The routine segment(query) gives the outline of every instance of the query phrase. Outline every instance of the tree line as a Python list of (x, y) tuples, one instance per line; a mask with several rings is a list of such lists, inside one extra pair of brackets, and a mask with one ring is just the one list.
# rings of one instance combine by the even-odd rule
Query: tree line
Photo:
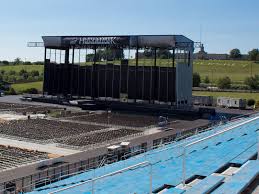
[[(253, 75), (255, 76), (246, 77), (244, 83), (245, 84), (247, 88), (245, 89), (257, 90), (259, 90), (259, 75)], [(218, 88), (223, 89), (243, 89), (245, 88), (235, 88), (232, 84), (232, 83), (231, 79), (227, 76), (218, 79), (216, 84)], [(199, 73), (195, 72), (194, 74), (193, 72), (193, 87), (200, 87), (202, 81), (200, 76)], [(203, 83), (207, 84), (211, 83), (208, 76), (206, 76), (203, 81)]]
[[(259, 49), (252, 49), (252, 50), (248, 52), (248, 60), (255, 61), (259, 61)], [(237, 48), (233, 49), (232, 49), (229, 54), (229, 57), (232, 59), (237, 59), (241, 58), (242, 55), (239, 49)]]
[(0, 61), (0, 65), (44, 65), (44, 62), (40, 61), (33, 62), (29, 61), (23, 61), (19, 58), (17, 58), (13, 61), (10, 61), (6, 60)]

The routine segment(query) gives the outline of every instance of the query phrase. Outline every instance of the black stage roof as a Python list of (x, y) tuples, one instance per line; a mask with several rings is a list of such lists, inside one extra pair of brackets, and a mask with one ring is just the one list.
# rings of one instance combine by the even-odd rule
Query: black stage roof
[(164, 48), (169, 49), (176, 48), (190, 50), (194, 50), (194, 42), (188, 38), (182, 35), (127, 35), (119, 36), (115, 35), (113, 36), (43, 36), (44, 46), (47, 48), (61, 49), (68, 48), (82, 48), (105, 47), (109, 47), (132, 48), (137, 48), (135, 47), (142, 48), (150, 47), (157, 48)]

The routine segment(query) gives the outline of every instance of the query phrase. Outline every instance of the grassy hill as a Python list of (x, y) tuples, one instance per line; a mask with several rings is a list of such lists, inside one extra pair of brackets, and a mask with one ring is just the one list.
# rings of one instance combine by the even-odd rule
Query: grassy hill
[(41, 73), (42, 73), (44, 69), (43, 65), (4, 65), (0, 66), (0, 71), (3, 70), (6, 72), (10, 71), (14, 71), (18, 73), (19, 72), (23, 69), (27, 71), (28, 72), (30, 72), (34, 70), (38, 70), (40, 74)]
[[(220, 77), (229, 76), (233, 82), (234, 83), (238, 83), (242, 84), (245, 78), (249, 76), (252, 69), (252, 75), (257, 74), (259, 74), (259, 63), (255, 63), (250, 61), (225, 60), (224, 60), (196, 60), (194, 61), (193, 70), (194, 72), (198, 72), (203, 80), (207, 75), (212, 82), (216, 82)], [(7, 71), (11, 71), (12, 70), (18, 72), (23, 69), (29, 72), (33, 70), (38, 70), (40, 74), (44, 70), (42, 65), (20, 65), (12, 66), (14, 65), (9, 65), (7, 66), (0, 66), (0, 71), (2, 70)], [(172, 65), (171, 61), (166, 59), (158, 59), (157, 64), (157, 65), (162, 66), (168, 66)], [(140, 65), (149, 65), (153, 63), (153, 60), (149, 59), (140, 59), (139, 64)], [(134, 60), (130, 60), (129, 64), (133, 65), (134, 64)]]
[(12, 86), (16, 92), (20, 93), (22, 91), (27, 90), (25, 89), (35, 88), (39, 91), (42, 91), (43, 86), (43, 82), (39, 81), (40, 82), (36, 82), (22, 83), (12, 84)]
[(257, 74), (259, 74), (259, 63), (255, 63), (250, 61), (246, 61), (226, 60), (195, 60), (194, 62), (194, 66), (193, 70), (194, 72), (198, 72), (201, 76), (202, 80), (207, 76), (209, 77), (210, 81), (215, 83), (220, 77), (222, 77), (229, 76), (233, 83), (240, 84), (242, 84), (245, 78), (250, 76), (251, 71), (252, 69), (252, 75)]
[(203, 91), (193, 91), (193, 95), (200, 96), (213, 96), (215, 98), (219, 97), (223, 97), (240, 98), (249, 99), (251, 98), (257, 100), (255, 101), (259, 101), (259, 94), (257, 93), (249, 93), (233, 92), (219, 92)]

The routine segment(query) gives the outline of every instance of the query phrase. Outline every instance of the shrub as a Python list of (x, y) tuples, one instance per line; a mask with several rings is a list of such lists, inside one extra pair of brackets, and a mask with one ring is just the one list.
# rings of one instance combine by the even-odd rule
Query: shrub
[(255, 108), (258, 109), (259, 109), (259, 101), (257, 101), (255, 105)]
[(5, 93), (7, 95), (16, 95), (17, 94), (15, 90), (13, 90), (15, 89), (11, 87), (8, 92), (7, 90)]
[(194, 74), (193, 72), (193, 87), (199, 87), (201, 80), (199, 73), (195, 72)]
[(242, 90), (249, 90), (249, 86), (240, 84), (231, 84), (231, 89)]
[(247, 101), (247, 105), (250, 106), (256, 105), (255, 104), (255, 100), (253, 99), (248, 99)]
[(231, 88), (231, 79), (228, 77), (222, 77), (224, 78), (220, 78), (217, 83), (217, 84), (220, 89), (227, 89)]
[(29, 88), (27, 89), (22, 91), (23, 93), (34, 94), (38, 94), (39, 93), (37, 89), (35, 88)]
[(253, 75), (255, 76), (248, 77), (246, 78), (244, 83), (248, 86), (249, 86), (250, 89), (259, 89), (259, 75)]
[(16, 73), (16, 72), (12, 70), (7, 73), (10, 75), (15, 75)]
[(29, 61), (26, 61), (22, 64), (26, 65), (30, 65), (33, 64)]
[(20, 76), (23, 76), (24, 74), (28, 74), (28, 72), (26, 70), (22, 69), (21, 69), (19, 73)]
[(204, 83), (208, 83), (206, 84), (210, 83), (210, 81), (208, 76), (206, 76), (204, 80)]
[(30, 74), (32, 77), (39, 76), (39, 71), (36, 70), (32, 70), (30, 73)]

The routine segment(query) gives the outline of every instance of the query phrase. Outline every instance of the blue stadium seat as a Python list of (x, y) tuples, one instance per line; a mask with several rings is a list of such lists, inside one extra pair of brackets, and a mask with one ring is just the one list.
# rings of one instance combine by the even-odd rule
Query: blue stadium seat
[(240, 193), (256, 178), (259, 174), (259, 160), (253, 160), (249, 161), (241, 167), (239, 171), (227, 182), (225, 183), (213, 192), (211, 193), (216, 194), (236, 194)]
[(238, 156), (231, 161), (231, 163), (240, 164), (242, 165), (243, 164), (253, 157), (257, 152), (258, 146), (258, 144), (256, 144), (254, 145)]
[(184, 193), (187, 194), (205, 194), (209, 193), (215, 188), (219, 185), (221, 184), (225, 177), (221, 176), (210, 175), (191, 188)]
[(163, 190), (163, 194), (182, 194), (186, 191), (178, 188), (173, 187), (173, 188), (168, 189), (164, 191)]

